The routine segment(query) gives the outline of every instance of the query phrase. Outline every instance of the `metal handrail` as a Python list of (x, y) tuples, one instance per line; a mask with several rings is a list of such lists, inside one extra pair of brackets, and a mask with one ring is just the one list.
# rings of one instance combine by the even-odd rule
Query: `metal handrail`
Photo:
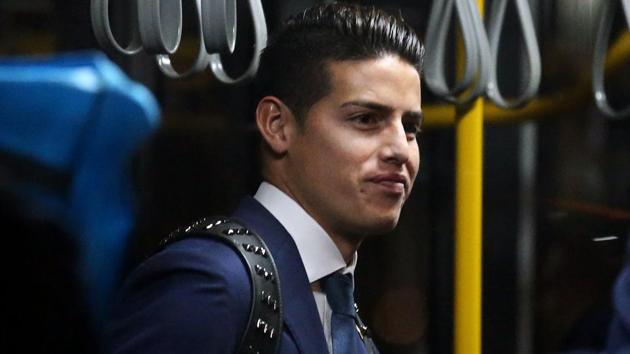
[[(454, 309), (453, 350), (454, 354), (482, 354), (482, 309), (483, 207), (483, 149), (484, 101), (482, 97), (478, 97), (468, 105), (456, 108), (455, 139), (455, 207), (454, 234), (455, 238), (454, 261)], [(484, 13), (484, 0), (478, 0), (473, 4), (479, 13)], [(458, 58), (464, 54), (457, 52)]]

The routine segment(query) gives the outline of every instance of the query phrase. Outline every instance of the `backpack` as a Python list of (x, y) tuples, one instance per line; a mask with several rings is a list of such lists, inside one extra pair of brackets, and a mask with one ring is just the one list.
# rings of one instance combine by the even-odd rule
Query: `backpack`
[(283, 323), (282, 318), (282, 305), (280, 289), (280, 283), (276, 266), (270, 251), (260, 236), (233, 219), (222, 217), (215, 217), (211, 218), (204, 218), (186, 227), (177, 229), (160, 243), (160, 249), (180, 240), (193, 237), (215, 239), (231, 247), (240, 257), (249, 273), (252, 292), (249, 319), (236, 353), (243, 354), (273, 354), (278, 353)]

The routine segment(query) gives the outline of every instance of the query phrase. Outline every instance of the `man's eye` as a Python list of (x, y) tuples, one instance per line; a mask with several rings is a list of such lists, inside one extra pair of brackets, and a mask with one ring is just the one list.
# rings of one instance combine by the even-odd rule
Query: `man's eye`
[(355, 122), (362, 125), (370, 125), (378, 122), (378, 116), (375, 114), (369, 113), (366, 113), (362, 114), (358, 114), (354, 116), (353, 115), (350, 119)]
[(421, 131), (420, 125), (415, 123), (409, 122), (405, 123), (403, 123), (403, 125), (405, 132), (409, 134), (418, 135)]

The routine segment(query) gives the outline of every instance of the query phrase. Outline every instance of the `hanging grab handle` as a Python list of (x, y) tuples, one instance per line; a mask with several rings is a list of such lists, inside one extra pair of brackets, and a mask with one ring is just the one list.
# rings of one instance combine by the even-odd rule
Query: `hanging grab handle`
[(91, 18), (93, 31), (98, 42), (101, 46), (107, 49), (120, 52), (126, 55), (133, 55), (138, 53), (143, 49), (140, 40), (136, 21), (132, 21), (132, 33), (130, 43), (125, 47), (121, 46), (114, 36), (112, 32), (109, 17), (109, 0), (91, 0)]
[[(617, 1), (610, 0), (602, 2), (601, 17), (600, 22), (595, 43), (593, 63), (593, 80), (592, 82), (595, 101), (601, 112), (613, 119), (618, 119), (630, 116), (630, 106), (618, 111), (610, 105), (605, 91), (604, 76), (606, 55), (613, 24), (615, 13), (617, 9)], [(622, 5), (629, 31), (630, 29), (630, 0), (622, 0)]]
[(131, 25), (132, 30), (130, 43), (124, 47), (117, 41), (112, 32), (109, 19), (109, 0), (91, 0), (91, 15), (93, 31), (100, 45), (107, 49), (117, 51), (125, 55), (134, 55), (143, 50), (150, 54), (155, 54), (159, 69), (167, 76), (173, 78), (182, 78), (209, 68), (219, 81), (228, 84), (236, 84), (253, 78), (258, 70), (260, 53), (267, 43), (267, 26), (261, 0), (248, 0), (254, 26), (254, 53), (247, 69), (240, 76), (233, 78), (225, 72), (220, 54), (229, 54), (233, 52), (236, 40), (237, 0), (195, 0), (196, 19), (199, 25), (200, 45), (196, 59), (190, 68), (180, 73), (173, 68), (171, 56), (179, 47), (182, 35), (183, 21), (182, 0), (137, 0), (131, 11), (135, 11)]
[(254, 77), (258, 69), (260, 57), (260, 53), (266, 45), (267, 39), (267, 28), (263, 8), (260, 0), (248, 0), (249, 5), (254, 27), (255, 38), (254, 45), (254, 52), (249, 65), (245, 72), (236, 78), (233, 78), (225, 72), (220, 54), (210, 54), (210, 69), (218, 80), (227, 84), (237, 84), (250, 79)]
[(465, 18), (462, 8), (457, 8), (457, 14), (460, 25), (463, 38), (465, 57), (471, 59), (465, 61), (461, 79), (454, 84), (453, 88), (449, 88), (446, 80), (446, 76), (444, 64), (447, 38), (455, 0), (446, 0), (444, 1), (435, 1), (430, 12), (425, 43), (427, 48), (426, 69), (424, 73), (425, 77), (425, 81), (428, 86), (434, 93), (447, 99), (455, 96), (470, 86), (474, 79), (475, 73), (477, 66), (477, 49), (474, 45), (473, 32)]
[[(181, 73), (174, 69), (171, 63), (171, 59), (170, 55), (164, 54), (157, 55), (156, 59), (159, 69), (167, 76), (174, 79), (187, 77), (191, 75), (205, 70), (209, 63), (209, 54), (205, 51), (204, 38), (200, 26), (198, 32), (200, 39), (200, 41), (196, 59), (190, 68)], [(200, 25), (202, 23), (201, 14), (201, 0), (195, 0), (195, 12), (197, 16)]]
[(201, 9), (201, 20), (206, 51), (209, 53), (232, 53), (235, 47), (237, 23), (237, 15), (236, 0), (202, 0)]
[(468, 11), (474, 30), (476, 42), (478, 47), (479, 65), (478, 76), (476, 84), (473, 87), (468, 97), (465, 97), (464, 103), (467, 104), (471, 102), (484, 94), (489, 81), (491, 72), (495, 70), (495, 69), (492, 65), (490, 48), (488, 39), (480, 13), (475, 0), (460, 0), (468, 6)]
[(140, 33), (140, 37), (144, 50), (150, 54), (173, 54), (177, 49), (181, 40), (183, 22), (182, 15), (182, 0), (137, 0), (138, 12), (138, 21)]
[[(435, 94), (448, 101), (460, 105), (466, 105), (483, 94), (490, 78), (490, 51), (488, 41), (478, 9), (473, 0), (435, 0), (431, 10), (425, 43), (427, 47), (427, 57), (425, 79), (427, 85)], [(452, 87), (448, 88), (444, 63), (448, 33), (454, 6), (463, 38), (465, 62), (461, 78)]]
[[(526, 56), (529, 66), (525, 79), (525, 87), (517, 97), (507, 100), (499, 89), (497, 67), (500, 40), (508, 0), (494, 0), (489, 12), (487, 33), (474, 0), (434, 0), (430, 15), (426, 38), (427, 54), (425, 81), (432, 92), (444, 99), (458, 105), (465, 105), (484, 94), (496, 105), (503, 108), (515, 108), (523, 106), (537, 94), (541, 78), (541, 59), (531, 12), (527, 0), (514, 0), (523, 34)], [(465, 61), (461, 78), (450, 88), (447, 83), (444, 62), (448, 32), (452, 16), (453, 7), (455, 7), (462, 34)]]
[(491, 74), (487, 89), (487, 97), (497, 106), (503, 108), (520, 108), (536, 96), (541, 80), (541, 61), (539, 48), (536, 36), (536, 32), (529, 5), (528, 0), (515, 0), (516, 9), (523, 36), (525, 51), (525, 56), (528, 62), (529, 69), (525, 78), (526, 82), (523, 91), (516, 97), (510, 100), (506, 100), (501, 92), (498, 84), (497, 63), (499, 46), (505, 15), (508, 0), (495, 0), (490, 10), (488, 20), (488, 29), (487, 29), (492, 57), (491, 66)]

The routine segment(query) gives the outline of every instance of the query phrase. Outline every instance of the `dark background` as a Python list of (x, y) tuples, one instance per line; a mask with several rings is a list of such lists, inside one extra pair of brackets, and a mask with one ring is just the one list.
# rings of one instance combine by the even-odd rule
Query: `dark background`
[[(610, 289), (624, 259), (624, 247), (630, 224), (630, 120), (611, 121), (597, 111), (588, 92), (583, 98), (547, 114), (498, 123), (487, 123), (484, 130), (484, 225), (483, 352), (490, 354), (521, 353), (555, 353), (574, 348), (595, 348), (602, 345), (610, 313)], [(134, 157), (133, 165), (139, 203), (138, 217), (128, 261), (127, 272), (153, 251), (156, 243), (176, 227), (208, 215), (229, 213), (242, 195), (254, 193), (259, 183), (256, 134), (253, 126), (251, 86), (227, 86), (220, 83), (208, 72), (181, 80), (168, 79), (159, 72), (152, 57), (142, 54), (132, 57), (107, 53), (130, 77), (145, 84), (156, 95), (162, 110), (161, 126), (155, 137)], [(358, 297), (362, 317), (374, 331), (381, 353), (452, 353), (453, 279), (454, 128), (436, 126), (429, 114), (420, 142), (423, 163), (414, 189), (396, 232), (367, 241), (361, 249), (357, 271)], [(90, 27), (89, 0), (1, 0), (0, 5), (0, 56), (43, 56), (74, 50), (99, 49)], [(596, 1), (538, 1), (533, 1), (543, 59), (543, 77), (540, 98), (570, 92), (589, 79), (593, 32), (597, 9)], [(513, 59), (519, 55), (520, 33), (510, 5), (499, 66), (500, 84), (511, 93), (518, 89), (520, 65)], [(381, 6), (401, 14), (424, 38), (431, 1), (362, 1)], [(239, 24), (236, 53), (226, 59), (229, 70), (236, 73), (247, 65), (251, 51), (251, 27), (245, 1), (239, 1)], [(316, 2), (267, 0), (263, 2), (270, 32), (277, 28), (283, 18)], [(179, 67), (191, 62), (197, 44), (188, 3), (184, 2), (186, 24), (182, 46), (174, 58)], [(616, 105), (628, 101), (630, 64), (612, 78), (609, 87)], [(126, 34), (129, 1), (111, 0), (112, 22), (118, 35)], [(423, 107), (427, 108), (441, 103), (423, 86)], [(528, 151), (534, 155), (533, 164), (523, 169), (520, 156)], [(595, 243), (595, 238), (616, 235), (616, 240)], [(528, 223), (522, 214), (528, 209), (532, 218)], [(48, 330), (42, 317), (42, 326), (36, 327), (39, 332)], [(617, 20), (616, 35), (622, 30), (622, 22)], [(523, 239), (532, 249), (524, 253)]]

